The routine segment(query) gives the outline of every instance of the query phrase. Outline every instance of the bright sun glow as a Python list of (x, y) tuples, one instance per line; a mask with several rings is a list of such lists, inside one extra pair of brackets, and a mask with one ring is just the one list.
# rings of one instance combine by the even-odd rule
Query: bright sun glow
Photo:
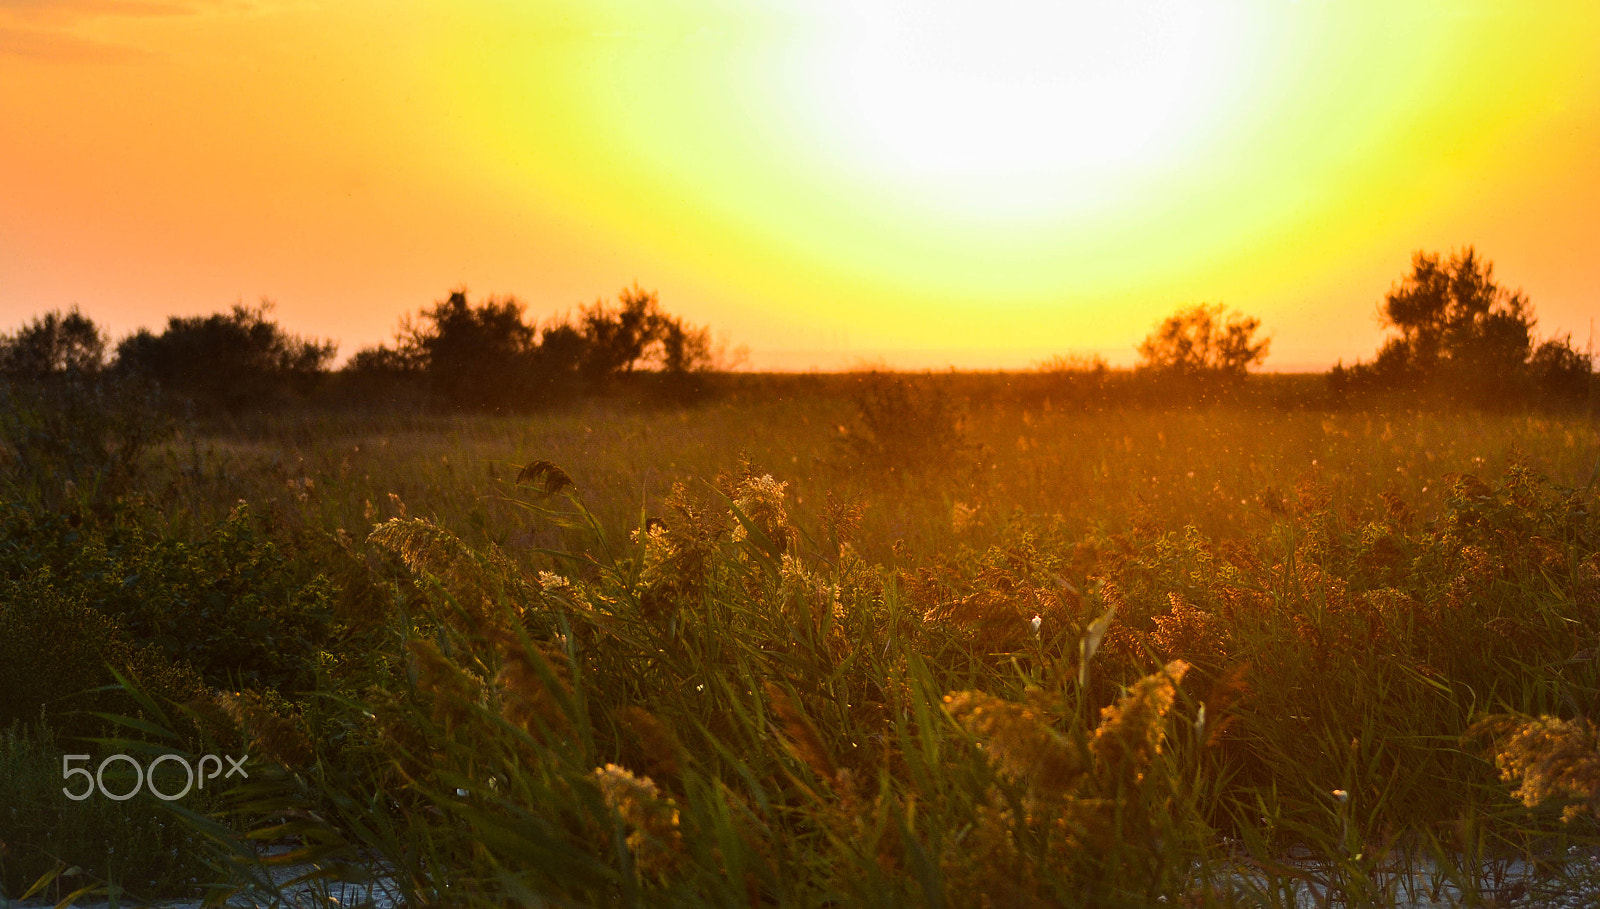
[(975, 214), (1025, 215), (1108, 203), (1153, 171), (1194, 154), (1229, 95), (1237, 27), (1221, 5), (1144, 0), (1064, 3), (1014, 0), (975, 7), (968, 3), (897, 1), (873, 3), (842, 2), (832, 10), (798, 73), (797, 106), (808, 111), (839, 161), (867, 177)]
[(1545, 330), (1587, 332), (1600, 268), (1588, 249), (1600, 200), (1600, 5), (1593, 0), (529, 0), (0, 2), (0, 87), (0, 147), (0, 325), (58, 306), (118, 313), (117, 332), (268, 295), (290, 326), (355, 347), (385, 338), (399, 315), (462, 283), (479, 293), (516, 293), (547, 314), (640, 281), (683, 315), (751, 345), (755, 365), (846, 365), (873, 352), (896, 364), (1026, 365), (1056, 352), (1093, 351), (1127, 364), (1138, 339), (1177, 305), (1216, 300), (1260, 317), (1274, 334), (1272, 367), (1323, 366), (1368, 355), (1379, 338), (1372, 305), (1414, 251), (1474, 243), (1535, 300)]

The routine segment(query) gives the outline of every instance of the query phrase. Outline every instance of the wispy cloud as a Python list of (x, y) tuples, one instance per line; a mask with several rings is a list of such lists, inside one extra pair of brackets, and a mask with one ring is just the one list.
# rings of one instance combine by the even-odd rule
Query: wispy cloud
[(260, 0), (0, 0), (0, 56), (24, 57), (57, 62), (123, 62), (151, 57), (151, 53), (134, 45), (107, 39), (104, 26), (108, 21), (157, 17), (177, 17), (210, 14), (256, 13), (273, 4)]
[(70, 31), (51, 28), (16, 28), (0, 26), (0, 56), (22, 57), (59, 63), (113, 63), (130, 61), (149, 57), (148, 52), (130, 45), (99, 40), (78, 35)]
[(138, 17), (156, 15), (183, 15), (198, 11), (202, 4), (174, 0), (0, 0), (0, 15), (14, 21), (19, 18), (56, 23), (79, 21), (85, 18), (110, 16), (125, 17)]

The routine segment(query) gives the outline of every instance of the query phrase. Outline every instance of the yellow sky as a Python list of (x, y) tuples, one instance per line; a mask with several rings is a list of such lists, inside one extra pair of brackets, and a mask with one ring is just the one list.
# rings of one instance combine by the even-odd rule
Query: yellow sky
[(1023, 366), (1055, 353), (1098, 353), (1119, 364), (1161, 316), (1189, 302), (1218, 301), (1260, 317), (1274, 341), (1271, 369), (1317, 368), (1370, 355), (1379, 341), (1375, 304), (1415, 251), (1474, 244), (1534, 300), (1543, 328), (1587, 340), (1600, 292), (1600, 3), (1385, 0), (1150, 0), (956, 3), (949, 0), (350, 0), (0, 0), (0, 326), (73, 303), (116, 333), (268, 297), (289, 329), (342, 341), (342, 353), (389, 337), (398, 319), (463, 284), (479, 295), (514, 293), (542, 317), (637, 283), (660, 291), (664, 306), (748, 346), (754, 367)]

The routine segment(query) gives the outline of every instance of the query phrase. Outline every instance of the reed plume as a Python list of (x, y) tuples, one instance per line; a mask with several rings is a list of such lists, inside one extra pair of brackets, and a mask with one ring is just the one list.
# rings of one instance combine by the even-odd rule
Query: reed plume
[(486, 686), (478, 675), (458, 665), (444, 655), (434, 641), (427, 639), (413, 639), (407, 643), (408, 667), (418, 690), (428, 695), (433, 720), (445, 728), (446, 733), (471, 723), (476, 709), (484, 704), (486, 699)]
[(1576, 801), (1563, 809), (1563, 820), (1570, 820), (1583, 813), (1600, 816), (1600, 730), (1586, 718), (1567, 720), (1547, 715), (1535, 717), (1502, 714), (1482, 718), (1469, 729), (1465, 739), (1488, 739), (1491, 744), (1492, 758), (1504, 781), (1520, 783), (1513, 792), (1529, 808), (1553, 800)]
[(839, 770), (814, 724), (793, 702), (786, 692), (770, 682), (765, 682), (763, 687), (769, 703), (778, 720), (783, 742), (791, 752), (821, 778), (838, 792), (842, 787)]
[(675, 732), (653, 713), (637, 705), (629, 705), (611, 711), (612, 719), (622, 733), (630, 755), (644, 774), (653, 778), (677, 778), (681, 771), (679, 754), (684, 750)]
[(1043, 713), (1034, 706), (1010, 702), (979, 690), (948, 693), (943, 700), (946, 711), (982, 744), (1002, 774), (1029, 787), (1034, 794), (1049, 798), (1060, 798), (1070, 793), (1088, 771), (1089, 762), (1083, 746), (1051, 727)]
[(214, 702), (237, 726), (250, 744), (251, 749), (290, 769), (303, 768), (315, 758), (315, 749), (298, 722), (283, 713), (283, 705), (274, 706), (268, 702), (268, 697), (257, 691), (234, 692), (217, 692), (213, 697)]
[(1101, 709), (1102, 720), (1089, 745), (1099, 767), (1113, 769), (1124, 781), (1140, 783), (1153, 759), (1161, 752), (1164, 739), (1164, 720), (1176, 697), (1176, 687), (1190, 667), (1184, 660), (1173, 660), (1162, 669), (1135, 682), (1117, 703)]
[(636, 776), (624, 768), (609, 763), (592, 771), (591, 776), (599, 788), (605, 804), (620, 817), (629, 828), (626, 843), (641, 873), (658, 876), (670, 872), (683, 852), (683, 839), (680, 824), (680, 810), (675, 800), (662, 794), (653, 780), (646, 776)]
[(368, 538), (370, 542), (399, 556), (413, 574), (436, 578), (455, 601), (456, 611), (441, 616), (458, 630), (478, 638), (486, 637), (506, 623), (506, 612), (495, 605), (501, 600), (505, 583), (519, 576), (518, 570), (496, 550), (480, 555), (448, 531), (424, 519), (393, 518), (375, 527)]
[[(781, 553), (791, 548), (795, 532), (790, 522), (784, 502), (784, 492), (788, 484), (774, 479), (770, 474), (758, 476), (747, 476), (736, 485), (732, 498), (734, 505), (745, 519), (769, 539)], [(731, 538), (737, 542), (749, 536), (745, 523), (736, 519)]]
[(543, 739), (549, 734), (563, 735), (571, 731), (572, 722), (565, 708), (573, 699), (565, 655), (548, 643), (525, 641), (514, 633), (505, 630), (495, 638), (495, 648), (501, 665), (494, 682), (500, 697), (501, 714), (508, 720), (535, 738)]

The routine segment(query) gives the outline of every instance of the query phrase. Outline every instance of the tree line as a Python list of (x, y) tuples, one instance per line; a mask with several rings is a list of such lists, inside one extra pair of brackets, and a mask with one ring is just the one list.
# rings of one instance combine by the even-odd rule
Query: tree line
[[(1334, 366), (1327, 375), (1328, 388), (1336, 401), (1358, 401), (1382, 396), (1486, 406), (1529, 403), (1568, 404), (1588, 401), (1592, 393), (1594, 352), (1575, 347), (1569, 334), (1538, 340), (1534, 308), (1524, 292), (1503, 287), (1495, 280), (1493, 264), (1469, 247), (1447, 255), (1416, 251), (1410, 271), (1391, 287), (1379, 304), (1378, 318), (1389, 334), (1372, 360)], [(1260, 320), (1227, 311), (1219, 304), (1202, 304), (1183, 309), (1165, 319), (1140, 345), (1141, 370), (1160, 378), (1216, 387), (1235, 385), (1264, 359), (1270, 340), (1257, 338)]]
[[(724, 366), (707, 330), (663, 311), (657, 294), (634, 285), (616, 296), (545, 321), (530, 320), (522, 303), (509, 296), (473, 303), (463, 288), (404, 320), (391, 343), (360, 349), (337, 374), (330, 371), (337, 344), (291, 335), (270, 318), (271, 303), (203, 316), (170, 318), (160, 334), (142, 329), (110, 347), (104, 332), (76, 309), (47, 314), (0, 338), (0, 372), (14, 384), (106, 378), (148, 386), (203, 413), (236, 413), (305, 398), (332, 378), (355, 403), (390, 401), (492, 412), (532, 409), (625, 384), (683, 401), (704, 391), (706, 377)], [(1492, 263), (1469, 247), (1449, 255), (1415, 252), (1410, 270), (1381, 298), (1377, 318), (1390, 333), (1372, 360), (1333, 366), (1326, 379), (1334, 401), (1358, 401), (1386, 397), (1479, 405), (1591, 402), (1594, 357), (1566, 335), (1539, 340), (1533, 306), (1525, 294), (1497, 283)], [(1261, 322), (1214, 303), (1181, 308), (1165, 319), (1139, 344), (1140, 372), (1181, 393), (1188, 388), (1201, 398), (1236, 387), (1265, 359), (1271, 340), (1259, 336)], [(1104, 362), (1056, 358), (1045, 371), (1098, 376), (1107, 372)]]
[(488, 412), (527, 410), (602, 389), (632, 376), (648, 376), (653, 389), (681, 398), (699, 392), (702, 379), (719, 364), (709, 331), (662, 310), (657, 293), (636, 286), (621, 291), (614, 305), (601, 300), (569, 316), (530, 322), (523, 304), (510, 296), (473, 303), (462, 288), (403, 322), (393, 342), (362, 349), (335, 375), (330, 369), (338, 344), (294, 335), (272, 320), (270, 302), (206, 316), (170, 317), (160, 334), (143, 328), (110, 347), (105, 331), (75, 308), (38, 317), (11, 334), (0, 336), (0, 372), (13, 383), (42, 384), (106, 380), (142, 383), (175, 400), (186, 401), (201, 413), (237, 413), (306, 398), (333, 376), (357, 399), (399, 399)]

